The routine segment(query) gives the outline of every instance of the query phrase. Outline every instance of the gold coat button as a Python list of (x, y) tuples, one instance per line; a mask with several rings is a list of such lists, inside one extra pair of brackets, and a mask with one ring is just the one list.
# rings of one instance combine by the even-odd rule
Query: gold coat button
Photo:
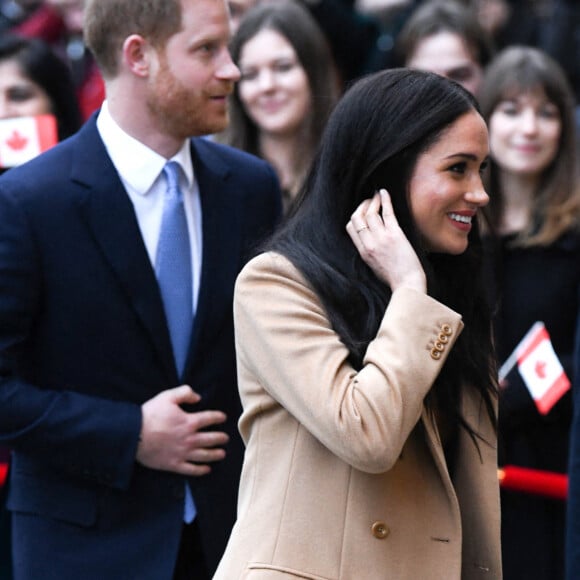
[(382, 539), (386, 538), (389, 534), (390, 530), (384, 522), (378, 521), (372, 524), (372, 533), (374, 537), (378, 539)]
[(448, 335), (447, 335), (442, 332), (441, 332), (438, 337), (439, 342), (443, 343), (444, 344), (448, 343), (449, 340)]
[(436, 350), (440, 352), (443, 352), (445, 348), (443, 344), (439, 341), (436, 341), (434, 344), (434, 350)]
[(451, 326), (447, 324), (443, 324), (441, 327), (441, 332), (446, 335), (449, 336), (451, 336), (452, 332)]
[(434, 360), (438, 360), (440, 359), (442, 355), (441, 351), (438, 350), (434, 348), (432, 348), (431, 353), (430, 351), (431, 356)]

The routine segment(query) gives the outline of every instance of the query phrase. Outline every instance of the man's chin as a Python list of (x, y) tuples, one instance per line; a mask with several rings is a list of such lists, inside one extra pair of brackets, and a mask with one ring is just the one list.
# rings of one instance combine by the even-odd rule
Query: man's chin
[(228, 125), (228, 118), (225, 116), (222, 118), (205, 119), (205, 122), (196, 124), (197, 125), (188, 127), (183, 125), (182, 130), (186, 131), (189, 130), (187, 137), (196, 136), (202, 136), (220, 133), (226, 129)]

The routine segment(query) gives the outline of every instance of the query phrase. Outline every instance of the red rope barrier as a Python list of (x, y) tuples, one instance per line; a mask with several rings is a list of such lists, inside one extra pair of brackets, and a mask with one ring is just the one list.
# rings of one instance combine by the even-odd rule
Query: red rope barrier
[(6, 463), (1, 463), (0, 461), (0, 488), (4, 484), (8, 473), (8, 464)]
[(501, 467), (498, 471), (498, 475), (500, 487), (505, 489), (546, 496), (551, 498), (564, 500), (567, 498), (568, 486), (568, 478), (566, 474), (537, 470), (509, 465)]

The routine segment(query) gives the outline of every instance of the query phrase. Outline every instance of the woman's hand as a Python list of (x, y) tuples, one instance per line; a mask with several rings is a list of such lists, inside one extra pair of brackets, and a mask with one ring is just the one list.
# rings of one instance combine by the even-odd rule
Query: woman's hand
[(395, 216), (389, 194), (384, 188), (372, 197), (362, 202), (352, 215), (346, 227), (348, 233), (365, 263), (369, 266), (377, 277), (384, 282), (394, 291), (398, 288), (403, 287), (411, 288), (426, 293), (426, 276), (418, 258), (413, 248), (400, 227)]

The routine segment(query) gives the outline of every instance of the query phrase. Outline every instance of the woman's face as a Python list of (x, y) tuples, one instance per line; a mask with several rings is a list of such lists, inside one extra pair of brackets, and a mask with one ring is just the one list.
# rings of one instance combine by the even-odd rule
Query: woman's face
[(556, 105), (548, 99), (543, 90), (527, 91), (499, 101), (489, 119), (490, 145), (493, 159), (502, 171), (529, 177), (539, 177), (552, 162), (558, 153), (562, 126), (561, 116)]
[(468, 235), (477, 211), (488, 203), (489, 198), (483, 187), (481, 173), (486, 164), (489, 153), (488, 134), (485, 122), (477, 112), (471, 111), (458, 118), (427, 151), (419, 155), (409, 183), (409, 203), (412, 215), (426, 251), (452, 254), (456, 255), (464, 252), (468, 245)]
[(293, 47), (284, 36), (274, 30), (264, 29), (259, 32), (246, 43), (240, 51), (239, 66), (241, 73), (238, 89), (241, 102), (246, 112), (261, 132), (281, 136), (294, 134), (302, 128), (311, 108), (311, 93), (308, 79)]
[(417, 44), (413, 53), (406, 62), (406, 66), (417, 69), (431, 71), (457, 82), (472, 94), (477, 96), (481, 86), (483, 77), (483, 69), (470, 50), (466, 43), (460, 35), (447, 31), (442, 31), (423, 38)]
[(38, 85), (26, 77), (23, 73), (18, 63), (11, 60), (0, 61), (0, 118), (6, 118), (37, 115), (51, 113), (52, 108), (50, 99), (47, 93)]

